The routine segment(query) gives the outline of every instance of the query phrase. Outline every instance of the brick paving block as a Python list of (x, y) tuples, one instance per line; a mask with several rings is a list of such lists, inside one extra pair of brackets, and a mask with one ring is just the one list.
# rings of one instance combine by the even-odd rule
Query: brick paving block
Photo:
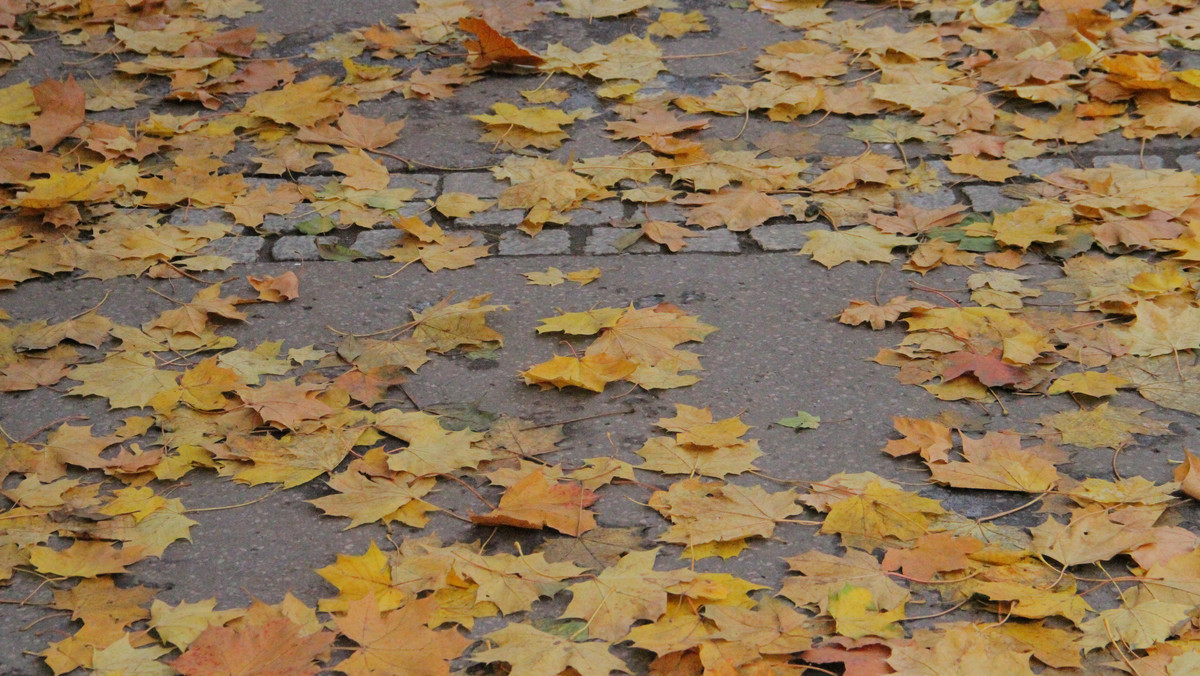
[(278, 238), (272, 246), (271, 251), (272, 258), (277, 261), (310, 261), (321, 260), (316, 245), (316, 241), (325, 244), (336, 244), (336, 237), (314, 237), (303, 235), (288, 235)]
[(1047, 176), (1061, 170), (1077, 168), (1075, 162), (1068, 158), (1057, 157), (1049, 158), (1029, 158), (1018, 160), (1013, 163), (1015, 169), (1019, 171), (1024, 177)]
[(231, 259), (236, 263), (251, 263), (259, 260), (261, 251), (266, 240), (256, 236), (227, 236), (210, 242), (200, 250), (200, 255), (218, 255)]
[(435, 198), (438, 193), (438, 186), (439, 176), (435, 174), (420, 174), (394, 173), (390, 175), (389, 188), (410, 188), (416, 190), (413, 199), (418, 200)]
[(999, 186), (967, 186), (963, 188), (969, 199), (973, 210), (980, 212), (1004, 212), (1013, 211), (1025, 205), (1024, 201), (1003, 195)]
[(499, 241), (499, 255), (509, 256), (553, 255), (570, 253), (570, 236), (568, 230), (544, 230), (532, 238), (524, 232), (514, 230), (503, 233)]
[(1186, 155), (1181, 155), (1176, 158), (1176, 164), (1182, 169), (1194, 172), (1200, 172), (1200, 156), (1193, 154), (1184, 154)]
[(685, 239), (687, 245), (680, 253), (739, 253), (741, 249), (738, 239), (737, 234), (729, 230), (723, 228), (709, 230), (697, 233), (701, 236)]
[(506, 183), (495, 179), (490, 172), (459, 172), (444, 175), (441, 192), (462, 192), (486, 198), (497, 198), (502, 191), (507, 187)]
[(911, 205), (923, 209), (932, 209), (948, 207), (958, 203), (958, 198), (954, 191), (948, 188), (942, 188), (933, 192), (913, 193), (906, 193), (901, 196), (901, 199)]
[(1098, 168), (1103, 168), (1115, 165), (1121, 165), (1136, 169), (1143, 169), (1154, 170), (1163, 168), (1164, 163), (1163, 158), (1153, 155), (1100, 155), (1094, 157), (1092, 161), (1093, 167)]
[(616, 243), (624, 237), (631, 236), (638, 231), (633, 229), (605, 227), (595, 229), (589, 234), (585, 246), (585, 253), (591, 255), (611, 255), (623, 253), (635, 253), (639, 254), (652, 253), (658, 253), (663, 250), (661, 246), (651, 241), (641, 238), (630, 246), (622, 250), (617, 250)]
[(611, 199), (595, 202), (586, 202), (579, 208), (566, 213), (570, 218), (569, 225), (607, 225), (613, 222), (623, 220), (625, 211), (623, 203), (616, 200)]
[(805, 234), (819, 228), (813, 224), (785, 223), (781, 224), (759, 226), (750, 231), (751, 238), (765, 251), (792, 251), (801, 249), (810, 239)]

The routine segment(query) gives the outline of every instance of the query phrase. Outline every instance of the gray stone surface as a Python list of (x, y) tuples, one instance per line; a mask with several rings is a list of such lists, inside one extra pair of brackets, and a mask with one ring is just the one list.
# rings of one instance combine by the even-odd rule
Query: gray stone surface
[(277, 261), (312, 261), (321, 260), (317, 247), (317, 243), (328, 244), (333, 244), (337, 242), (337, 238), (328, 236), (316, 237), (301, 235), (285, 235), (277, 239), (271, 247), (271, 257)]
[(625, 214), (624, 205), (615, 198), (596, 202), (585, 202), (580, 208), (566, 212), (570, 218), (569, 225), (575, 226), (606, 225), (622, 220)]
[(1038, 157), (1018, 160), (1013, 163), (1014, 168), (1021, 172), (1023, 176), (1048, 176), (1060, 170), (1077, 168), (1075, 162), (1067, 157)]
[(237, 263), (252, 263), (259, 260), (268, 240), (254, 235), (248, 236), (227, 236), (212, 242), (201, 249), (200, 253), (206, 255), (210, 254), (223, 256), (231, 259)]
[(468, 217), (454, 219), (455, 225), (468, 227), (499, 226), (517, 226), (524, 220), (525, 211), (520, 209), (497, 210), (493, 207), (484, 211), (473, 214)]
[(438, 188), (440, 180), (440, 176), (436, 174), (414, 174), (392, 173), (389, 182), (389, 188), (410, 188), (416, 191), (411, 199), (420, 200), (435, 198), (439, 192)]
[(750, 231), (751, 238), (765, 251), (791, 251), (800, 249), (810, 240), (805, 234), (823, 226), (810, 223), (785, 223), (781, 224), (759, 226)]
[(532, 237), (523, 232), (515, 230), (506, 232), (501, 235), (499, 242), (498, 253), (503, 256), (526, 256), (535, 255), (566, 254), (570, 252), (570, 234), (567, 230), (559, 229), (547, 229)]
[(594, 230), (588, 235), (585, 246), (585, 253), (591, 255), (612, 255), (624, 253), (645, 254), (660, 252), (661, 246), (644, 238), (639, 238), (631, 245), (621, 249), (617, 248), (619, 244), (637, 235), (638, 230), (629, 228), (609, 228), (601, 227)]
[(1182, 154), (1176, 157), (1176, 164), (1182, 169), (1194, 172), (1200, 172), (1200, 156), (1193, 154)]
[(386, 258), (380, 251), (395, 246), (404, 236), (405, 232), (392, 228), (382, 228), (362, 232), (357, 235), (352, 248), (368, 256), (368, 260), (378, 260)]
[(741, 251), (737, 233), (722, 228), (718, 229), (704, 230), (696, 232), (699, 236), (685, 239), (687, 245), (680, 253), (737, 253)]
[(1101, 168), (1116, 165), (1121, 165), (1137, 169), (1142, 168), (1151, 170), (1164, 168), (1163, 158), (1155, 155), (1100, 155), (1093, 158), (1092, 162), (1094, 167)]
[(919, 208), (926, 209), (931, 209), (948, 207), (960, 202), (958, 195), (952, 189), (946, 188), (942, 188), (932, 192), (910, 193), (905, 193), (901, 197), (905, 202)]
[(443, 179), (442, 192), (459, 192), (471, 194), (484, 198), (497, 198), (508, 183), (496, 180), (490, 172), (455, 172), (446, 174)]
[(967, 196), (973, 209), (979, 212), (1004, 212), (1016, 210), (1025, 204), (1025, 201), (1009, 197), (1003, 194), (1001, 186), (993, 185), (986, 185), (982, 186), (966, 186), (961, 189)]

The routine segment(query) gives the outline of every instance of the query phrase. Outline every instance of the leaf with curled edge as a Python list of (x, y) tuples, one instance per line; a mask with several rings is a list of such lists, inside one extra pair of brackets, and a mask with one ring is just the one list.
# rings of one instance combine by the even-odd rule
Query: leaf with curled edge
[(561, 483), (545, 476), (540, 467), (506, 490), (500, 500), (497, 508), (486, 514), (471, 514), (471, 522), (483, 525), (507, 525), (521, 528), (538, 529), (548, 527), (568, 535), (578, 535), (596, 527), (594, 514), (585, 508), (596, 502), (597, 496), (576, 482)]

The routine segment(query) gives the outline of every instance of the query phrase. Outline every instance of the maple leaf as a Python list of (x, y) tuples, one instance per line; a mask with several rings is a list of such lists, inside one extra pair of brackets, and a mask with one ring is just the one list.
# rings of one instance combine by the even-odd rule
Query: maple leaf
[(796, 505), (796, 494), (791, 491), (768, 493), (758, 486), (744, 487), (716, 482), (702, 482), (695, 478), (679, 481), (667, 491), (656, 491), (650, 499), (650, 506), (672, 521), (672, 527), (658, 538), (665, 542), (694, 546), (708, 542), (731, 541), (753, 536), (769, 537), (774, 533), (775, 524), (803, 511), (803, 507)]
[(295, 136), (300, 142), (338, 145), (348, 148), (356, 148), (368, 150), (379, 149), (396, 141), (405, 124), (403, 119), (388, 123), (386, 118), (369, 118), (346, 111), (333, 123), (326, 123), (313, 127), (300, 129)]
[(918, 239), (912, 237), (905, 237), (883, 233), (871, 226), (861, 226), (850, 229), (830, 231), (820, 230), (805, 233), (809, 240), (799, 253), (810, 255), (816, 261), (829, 268), (848, 262), (890, 262), (895, 258), (891, 251), (897, 247), (915, 245)]
[(1068, 411), (1042, 417), (1039, 421), (1044, 426), (1061, 434), (1062, 442), (1087, 448), (1118, 448), (1133, 442), (1133, 434), (1156, 436), (1171, 434), (1168, 423), (1143, 417), (1142, 412), (1136, 409), (1110, 406), (1107, 402), (1088, 410)]
[(685, 569), (670, 571), (654, 571), (653, 567), (659, 549), (627, 553), (614, 565), (604, 569), (594, 579), (575, 584), (568, 588), (573, 598), (561, 616), (588, 620), (588, 636), (617, 642), (625, 637), (633, 623), (640, 619), (655, 620), (667, 611), (667, 588), (678, 583), (691, 580), (695, 574)]
[(810, 551), (786, 559), (791, 570), (802, 575), (785, 577), (780, 594), (798, 605), (812, 605), (825, 612), (831, 595), (849, 584), (855, 587), (869, 590), (876, 605), (884, 609), (896, 608), (909, 598), (909, 592), (900, 586), (886, 573), (877, 559), (869, 553), (848, 548), (844, 556), (836, 556), (817, 551)]
[(969, 488), (989, 490), (1005, 490), (1027, 492), (1043, 492), (1051, 489), (1059, 480), (1058, 472), (1051, 462), (1031, 452), (1021, 450), (1017, 440), (1009, 447), (989, 448), (964, 436), (964, 447), (963, 454), (967, 462), (951, 462), (931, 464), (930, 468), (934, 481), (959, 488)]
[(930, 531), (931, 518), (946, 514), (938, 502), (903, 490), (882, 487), (877, 481), (871, 481), (860, 495), (833, 503), (821, 529), (825, 533), (837, 533), (842, 535), (843, 543), (849, 546), (861, 546), (866, 549), (872, 549), (891, 541), (907, 542), (915, 540)]
[(394, 471), (420, 476), (450, 473), (466, 467), (476, 467), (480, 463), (493, 457), (491, 451), (476, 444), (483, 439), (483, 435), (469, 430), (447, 430), (441, 425), (437, 416), (422, 412), (403, 412), (393, 409), (380, 412), (376, 417), (375, 427), (387, 434), (408, 442), (408, 447), (390, 455), (387, 460), (388, 467)]
[(1188, 617), (1189, 605), (1151, 599), (1140, 599), (1131, 605), (1100, 612), (1099, 616), (1080, 625), (1084, 635), (1080, 641), (1081, 646), (1086, 650), (1102, 647), (1118, 641), (1132, 650), (1144, 649), (1169, 638), (1174, 633), (1173, 629)]
[(32, 88), (33, 98), (41, 112), (36, 118), (28, 122), (32, 140), (44, 150), (50, 150), (82, 125), (85, 120), (85, 93), (72, 76), (68, 76), (66, 81), (47, 80)]
[(351, 517), (347, 529), (375, 521), (387, 522), (393, 519), (421, 527), (424, 522), (413, 524), (401, 509), (415, 502), (433, 509), (420, 499), (430, 491), (437, 482), (433, 479), (421, 479), (407, 478), (403, 475), (391, 478), (366, 476), (357, 472), (347, 471), (333, 476), (326, 484), (338, 493), (308, 501), (329, 515)]
[(511, 666), (514, 674), (521, 674), (525, 676), (557, 676), (567, 669), (573, 669), (582, 676), (608, 676), (613, 671), (629, 673), (625, 663), (610, 653), (606, 642), (580, 642), (541, 631), (527, 624), (514, 623), (486, 635), (484, 639), (495, 646), (473, 653), (470, 661), (482, 663), (506, 662)]
[(546, 476), (540, 467), (504, 492), (497, 508), (486, 514), (470, 516), (474, 523), (486, 525), (506, 525), (524, 528), (538, 529), (549, 527), (568, 535), (578, 535), (595, 527), (594, 515), (585, 509), (597, 500), (597, 496), (577, 483), (560, 483)]
[(1052, 517), (1029, 531), (1033, 538), (1033, 551), (1054, 559), (1068, 566), (1107, 560), (1119, 554), (1127, 552), (1155, 540), (1156, 535), (1151, 528), (1161, 509), (1130, 507), (1110, 511), (1097, 506), (1074, 511), (1068, 524), (1064, 524)]
[(756, 469), (752, 462), (762, 455), (755, 440), (745, 443), (740, 442), (711, 448), (698, 447), (690, 444), (684, 444), (668, 437), (652, 437), (636, 453), (646, 461), (638, 468), (670, 474), (700, 475), (720, 478), (730, 474), (738, 474)]
[(503, 336), (487, 325), (487, 314), (497, 310), (508, 310), (505, 306), (485, 305), (491, 294), (484, 294), (462, 302), (448, 305), (444, 302), (422, 312), (413, 311), (413, 337), (427, 344), (429, 350), (442, 353), (461, 347), (482, 347), (487, 343), (503, 344)]
[(896, 296), (882, 305), (873, 304), (867, 301), (851, 300), (849, 305), (843, 310), (839, 317), (839, 322), (850, 325), (857, 325), (868, 323), (873, 330), (882, 330), (889, 324), (896, 321), (901, 315), (915, 310), (932, 308), (932, 304), (922, 301), (911, 300), (904, 296)]
[(870, 590), (846, 584), (842, 589), (830, 594), (827, 611), (835, 621), (837, 634), (851, 638), (861, 638), (865, 636), (875, 636), (895, 638), (903, 636), (904, 630), (896, 621), (903, 619), (905, 614), (903, 604), (886, 611), (880, 611), (875, 603)]
[(336, 618), (337, 625), (342, 634), (359, 645), (358, 649), (336, 666), (338, 670), (350, 676), (366, 676), (388, 674), (399, 676), (450, 676), (449, 661), (461, 655), (471, 641), (453, 629), (433, 630), (425, 626), (437, 605), (433, 597), (416, 600), (396, 610), (381, 612), (373, 593), (361, 599), (350, 603), (345, 615)]
[(248, 624), (238, 628), (210, 627), (203, 632), (182, 655), (171, 663), (171, 667), (185, 676), (304, 676), (317, 674), (321, 669), (313, 664), (332, 643), (335, 636), (332, 632), (320, 631), (304, 634), (298, 624), (284, 617), (277, 617), (261, 623)]
[(108, 398), (111, 408), (144, 407), (160, 392), (175, 387), (178, 376), (171, 372), (155, 368), (156, 362), (151, 356), (134, 352), (120, 352), (108, 355), (101, 363), (76, 365), (68, 376), (83, 383), (71, 389), (70, 394), (83, 396), (96, 395)]
[(266, 424), (273, 424), (290, 429), (295, 429), (300, 423), (319, 419), (333, 412), (333, 408), (310, 395), (323, 390), (320, 386), (313, 384), (296, 384), (292, 379), (269, 382), (258, 388), (244, 387), (238, 388), (237, 393), (247, 407), (255, 411)]
[(994, 601), (1004, 602), (1014, 616), (1038, 619), (1053, 616), (1062, 616), (1077, 624), (1082, 622), (1084, 615), (1093, 610), (1085, 600), (1075, 594), (1075, 590), (1069, 587), (1061, 591), (1041, 589), (1013, 582), (979, 582), (972, 580), (965, 585), (965, 589), (972, 593), (985, 596)]
[(1034, 672), (1028, 667), (1031, 653), (1014, 651), (1004, 634), (981, 625), (967, 624), (949, 628), (930, 637), (929, 645), (895, 646), (887, 662), (897, 673), (906, 675), (943, 674), (1010, 674), (1014, 676), (1032, 676)]
[(117, 549), (109, 542), (76, 540), (68, 549), (57, 550), (44, 546), (34, 546), (27, 549), (30, 562), (39, 572), (55, 576), (93, 578), (103, 575), (116, 574), (126, 572), (126, 566), (144, 558), (144, 550), (140, 547), (134, 546)]
[(599, 527), (577, 537), (567, 537), (547, 538), (538, 550), (549, 562), (569, 562), (592, 569), (600, 569), (614, 565), (625, 553), (633, 551), (642, 546), (644, 528), (609, 528)]
[(230, 621), (243, 615), (245, 611), (241, 609), (216, 611), (216, 599), (210, 599), (194, 603), (182, 602), (176, 606), (171, 606), (155, 598), (150, 609), (150, 625), (163, 641), (185, 651), (208, 627), (225, 625)]
[(484, 19), (472, 17), (462, 17), (458, 23), (460, 28), (475, 35), (477, 39), (465, 44), (472, 58), (470, 65), (473, 69), (482, 70), (496, 64), (511, 66), (539, 66), (544, 63), (544, 59), (501, 34)]
[(711, 194), (692, 194), (677, 200), (677, 204), (699, 207), (690, 211), (687, 223), (700, 225), (706, 229), (723, 225), (733, 231), (745, 231), (762, 224), (771, 218), (785, 215), (782, 204), (775, 198), (763, 192), (747, 186), (731, 189), (723, 189)]
[(1002, 182), (1012, 177), (1020, 175), (1020, 172), (1013, 168), (1007, 160), (991, 160), (981, 159), (975, 156), (957, 155), (945, 162), (946, 169), (957, 174), (964, 174), (977, 177), (989, 182)]
[(943, 381), (949, 381), (969, 373), (985, 386), (1003, 386), (1016, 385), (1026, 380), (1026, 374), (1019, 368), (1002, 360), (1003, 350), (997, 348), (987, 355), (965, 350), (952, 353), (946, 357), (946, 368), (941, 374)]
[(935, 421), (903, 417), (893, 417), (893, 424), (897, 432), (904, 435), (903, 439), (888, 441), (883, 452), (895, 457), (918, 453), (928, 462), (945, 462), (948, 458), (948, 452), (953, 446), (951, 429)]
[(392, 566), (373, 540), (365, 553), (359, 556), (338, 555), (336, 563), (317, 570), (318, 575), (340, 590), (336, 599), (321, 599), (319, 609), (324, 612), (348, 612), (351, 603), (370, 596), (375, 599), (378, 609), (384, 611), (401, 607), (410, 595), (392, 584)]
[(983, 548), (983, 543), (971, 537), (960, 537), (947, 533), (931, 533), (918, 539), (912, 549), (888, 549), (881, 564), (884, 570), (900, 570), (907, 576), (922, 580), (933, 580), (935, 575), (941, 572), (963, 570), (972, 567), (972, 560), (967, 556)]

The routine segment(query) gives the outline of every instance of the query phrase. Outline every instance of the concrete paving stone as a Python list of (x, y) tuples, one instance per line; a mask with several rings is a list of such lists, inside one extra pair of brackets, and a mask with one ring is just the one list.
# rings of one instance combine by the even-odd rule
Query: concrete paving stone
[(490, 172), (457, 172), (447, 174), (443, 177), (442, 192), (459, 192), (471, 194), (485, 198), (497, 198), (502, 191), (507, 187), (506, 183), (495, 179)]
[(616, 245), (623, 237), (630, 237), (638, 231), (632, 229), (606, 227), (608, 228), (597, 228), (590, 233), (585, 244), (585, 253), (591, 255), (611, 255), (625, 253), (645, 254), (650, 253), (659, 253), (662, 249), (661, 245), (645, 239), (639, 239), (634, 243), (622, 250), (618, 249)]
[(722, 228), (704, 231), (700, 232), (698, 237), (689, 238), (685, 241), (687, 245), (680, 253), (738, 253), (742, 250), (736, 233)]
[(800, 249), (810, 240), (805, 234), (820, 228), (819, 224), (812, 223), (782, 223), (784, 224), (767, 225), (756, 227), (749, 232), (751, 237), (764, 251), (791, 251)]
[(961, 184), (976, 183), (980, 182), (980, 178), (964, 174), (957, 174), (952, 172), (947, 169), (943, 160), (928, 160), (925, 164), (935, 172), (936, 177), (943, 183), (956, 183)]
[(393, 228), (388, 227), (360, 232), (351, 248), (356, 250), (367, 256), (369, 260), (379, 260), (387, 258), (380, 251), (395, 246), (402, 238), (405, 233)]
[(623, 220), (625, 213), (624, 204), (614, 198), (596, 202), (586, 202), (579, 208), (566, 213), (570, 217), (569, 226), (608, 225), (615, 221)]
[(1094, 168), (1102, 168), (1117, 165), (1121, 165), (1137, 169), (1143, 168), (1150, 170), (1162, 169), (1164, 165), (1163, 158), (1155, 155), (1100, 155), (1093, 158), (1092, 163)]
[(271, 257), (277, 261), (312, 261), (321, 260), (316, 245), (317, 241), (323, 244), (334, 244), (338, 240), (333, 237), (314, 237), (303, 235), (287, 235), (278, 238), (271, 248)]
[(1182, 169), (1194, 172), (1200, 171), (1200, 156), (1193, 154), (1178, 155), (1175, 160), (1177, 165)]
[(389, 188), (410, 188), (416, 190), (413, 200), (434, 199), (438, 193), (438, 187), (440, 176), (436, 174), (418, 174), (394, 173), (390, 175)]
[[(223, 210), (214, 208), (205, 209), (181, 207), (166, 213), (164, 223), (184, 228), (205, 226), (207, 223), (214, 222), (228, 224), (232, 226), (231, 234), (252, 233), (252, 230), (235, 224), (233, 217)], [(133, 211), (148, 211), (139, 209)]]
[(251, 263), (259, 260), (266, 240), (261, 237), (251, 235), (247, 236), (228, 236), (212, 241), (200, 250), (201, 255), (217, 255), (232, 259), (235, 263)]
[(1047, 176), (1061, 170), (1076, 168), (1076, 164), (1070, 158), (1060, 157), (1038, 157), (1016, 160), (1013, 165), (1024, 177)]
[(903, 195), (902, 199), (910, 205), (923, 209), (932, 209), (948, 207), (960, 202), (958, 196), (952, 189), (946, 188), (942, 188), (933, 192), (915, 193), (908, 193)]
[[(383, 260), (389, 258), (381, 251), (397, 245), (402, 238), (404, 233), (393, 228), (387, 227), (381, 227), (377, 229), (360, 232), (354, 242), (349, 247), (367, 256), (367, 260)], [(472, 239), (471, 245), (480, 245), (485, 243), (486, 239), (481, 232), (469, 231), (454, 231), (454, 235), (470, 235)]]
[(1024, 201), (1006, 196), (1002, 192), (1001, 187), (992, 185), (984, 186), (966, 186), (962, 189), (967, 195), (973, 209), (978, 212), (1006, 212), (1015, 210), (1024, 205)]
[(637, 208), (634, 215), (635, 220), (655, 220), (676, 223), (685, 223), (688, 217), (688, 209), (682, 206), (670, 203), (648, 204), (645, 209)]
[(454, 223), (458, 226), (516, 226), (524, 220), (525, 210), (519, 209), (499, 210), (492, 208), (485, 211), (477, 213), (467, 217), (454, 219)]
[(501, 236), (499, 242), (499, 255), (506, 256), (520, 256), (566, 254), (570, 253), (570, 233), (562, 228), (555, 230), (545, 230), (532, 237), (523, 232), (515, 230), (505, 232)]

